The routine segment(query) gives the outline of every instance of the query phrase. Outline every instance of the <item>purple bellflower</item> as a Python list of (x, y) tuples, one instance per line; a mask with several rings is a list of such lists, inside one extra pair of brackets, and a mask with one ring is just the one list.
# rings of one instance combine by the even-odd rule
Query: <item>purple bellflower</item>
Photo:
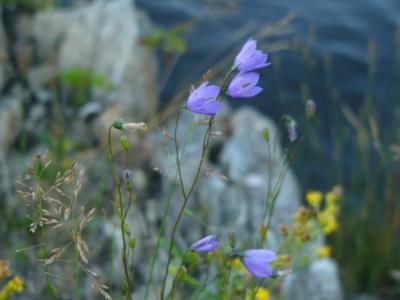
[(251, 38), (244, 45), (239, 53), (236, 57), (234, 63), (234, 68), (238, 68), (241, 73), (252, 71), (258, 69), (269, 66), (272, 63), (267, 62), (268, 58), (268, 54), (264, 53), (261, 51), (256, 49), (257, 45), (257, 41)]
[(215, 235), (209, 235), (194, 243), (190, 246), (190, 249), (197, 252), (210, 252), (218, 248), (220, 245), (219, 240), (218, 242)]
[(246, 268), (254, 277), (259, 278), (268, 278), (272, 276), (273, 272), (272, 268), (269, 263), (273, 262), (277, 258), (276, 254), (272, 251), (263, 249), (251, 249), (244, 252), (242, 256), (242, 263)]
[(187, 101), (187, 108), (191, 111), (195, 113), (206, 115), (210, 115), (211, 116), (216, 114), (223, 106), (223, 104), (217, 100), (220, 93), (220, 87), (215, 85), (208, 85), (208, 82), (205, 82), (199, 86), (199, 87), (192, 91)]
[(228, 93), (231, 97), (238, 98), (247, 98), (252, 97), (260, 93), (263, 89), (257, 85), (260, 78), (259, 74), (254, 72), (250, 72), (248, 73), (241, 73), (237, 74), (235, 78), (231, 82), (228, 87)]

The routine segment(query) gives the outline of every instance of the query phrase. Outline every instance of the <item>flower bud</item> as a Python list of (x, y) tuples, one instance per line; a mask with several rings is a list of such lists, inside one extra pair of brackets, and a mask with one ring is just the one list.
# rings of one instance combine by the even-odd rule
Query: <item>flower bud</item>
[(137, 123), (131, 122), (129, 123), (125, 123), (122, 125), (122, 129), (127, 130), (147, 131), (148, 129), (148, 127), (146, 123), (142, 122)]
[(284, 115), (282, 118), (283, 123), (286, 128), (288, 133), (288, 137), (291, 143), (292, 142), (293, 142), (298, 138), (297, 125), (296, 121), (290, 116), (288, 115)]
[(285, 224), (281, 224), (279, 227), (280, 233), (285, 237), (287, 237), (289, 234), (289, 229), (287, 225)]
[(314, 117), (316, 109), (316, 105), (314, 101), (310, 99), (306, 103), (306, 117), (308, 120), (312, 120)]
[(124, 151), (128, 151), (129, 149), (129, 141), (127, 136), (126, 135), (122, 135), (120, 139), (120, 143)]
[(131, 170), (124, 170), (122, 175), (124, 184), (127, 191), (132, 191), (133, 189), (134, 172)]
[(112, 123), (112, 127), (118, 130), (122, 130), (123, 128), (123, 126), (126, 122), (123, 120), (116, 120)]
[(236, 245), (236, 234), (233, 232), (229, 232), (228, 236), (229, 244), (232, 250), (233, 249), (234, 249)]

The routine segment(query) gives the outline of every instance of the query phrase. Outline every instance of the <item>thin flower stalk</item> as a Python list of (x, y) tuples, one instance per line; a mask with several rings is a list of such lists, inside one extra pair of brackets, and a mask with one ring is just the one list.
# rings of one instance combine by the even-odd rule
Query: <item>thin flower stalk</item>
[[(154, 273), (155, 265), (160, 247), (162, 238), (164, 233), (166, 223), (171, 203), (172, 197), (178, 184), (178, 172), (176, 171), (172, 185), (168, 195), (167, 202), (166, 206), (163, 213), (162, 221), (158, 235), (155, 251), (152, 258), (151, 262), (150, 273), (146, 285), (145, 295), (144, 299), (147, 300), (149, 295), (150, 287), (152, 283)], [(188, 130), (183, 143), (181, 154), (184, 155), (185, 150), (185, 146), (186, 146), (191, 132)]]
[(207, 129), (204, 135), (202, 145), (202, 149), (200, 159), (195, 175), (194, 179), (187, 193), (184, 187), (183, 181), (183, 177), (181, 171), (181, 165), (179, 151), (179, 145), (177, 139), (177, 130), (179, 123), (180, 116), (178, 114), (175, 126), (174, 133), (174, 139), (176, 154), (176, 160), (180, 189), (183, 199), (183, 203), (179, 212), (176, 220), (173, 226), (169, 243), (168, 252), (168, 256), (167, 263), (165, 271), (160, 295), (160, 299), (164, 299), (166, 283), (169, 271), (169, 267), (171, 262), (172, 256), (172, 251), (174, 243), (176, 231), (184, 212), (189, 199), (198, 181), (202, 166), (204, 162), (205, 154), (209, 144), (211, 131), (214, 120), (214, 116), (210, 117)]
[(125, 220), (128, 212), (132, 203), (132, 191), (129, 192), (129, 199), (127, 208), (124, 210), (123, 202), (122, 200), (121, 183), (117, 180), (114, 167), (113, 158), (112, 142), (111, 141), (112, 129), (115, 128), (112, 123), (109, 128), (108, 133), (108, 157), (112, 167), (112, 174), (115, 185), (115, 190), (117, 194), (117, 202), (119, 207), (117, 207), (117, 214), (120, 220), (120, 230), (122, 238), (122, 249), (121, 258), (123, 266), (124, 274), (124, 278), (126, 290), (126, 300), (132, 300), (132, 287), (131, 278), (129, 270), (129, 264), (128, 247), (127, 238), (125, 230)]

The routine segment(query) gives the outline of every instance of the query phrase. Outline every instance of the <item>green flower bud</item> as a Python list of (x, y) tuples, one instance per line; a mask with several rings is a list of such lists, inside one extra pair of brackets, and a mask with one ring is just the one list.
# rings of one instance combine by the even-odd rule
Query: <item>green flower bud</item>
[(134, 180), (134, 172), (131, 170), (124, 170), (122, 175), (126, 190), (130, 192), (131, 191), (133, 190)]
[(118, 130), (122, 130), (123, 128), (123, 126), (126, 122), (122, 120), (116, 120), (112, 123), (112, 127)]
[(308, 120), (312, 120), (314, 118), (316, 109), (316, 105), (314, 101), (312, 100), (308, 100), (306, 103), (306, 117)]
[(122, 135), (120, 139), (120, 143), (124, 151), (128, 151), (129, 149), (129, 145), (130, 147), (128, 137), (126, 135)]

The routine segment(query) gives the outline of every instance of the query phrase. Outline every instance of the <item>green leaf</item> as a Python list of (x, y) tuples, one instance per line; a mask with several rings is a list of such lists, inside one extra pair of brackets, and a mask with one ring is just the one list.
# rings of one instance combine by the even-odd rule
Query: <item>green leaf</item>
[(178, 36), (175, 34), (171, 33), (169, 34), (168, 34), (166, 38), (164, 47), (164, 51), (168, 53), (176, 53), (181, 54), (185, 52), (186, 52), (187, 46), (186, 47), (186, 42)]

